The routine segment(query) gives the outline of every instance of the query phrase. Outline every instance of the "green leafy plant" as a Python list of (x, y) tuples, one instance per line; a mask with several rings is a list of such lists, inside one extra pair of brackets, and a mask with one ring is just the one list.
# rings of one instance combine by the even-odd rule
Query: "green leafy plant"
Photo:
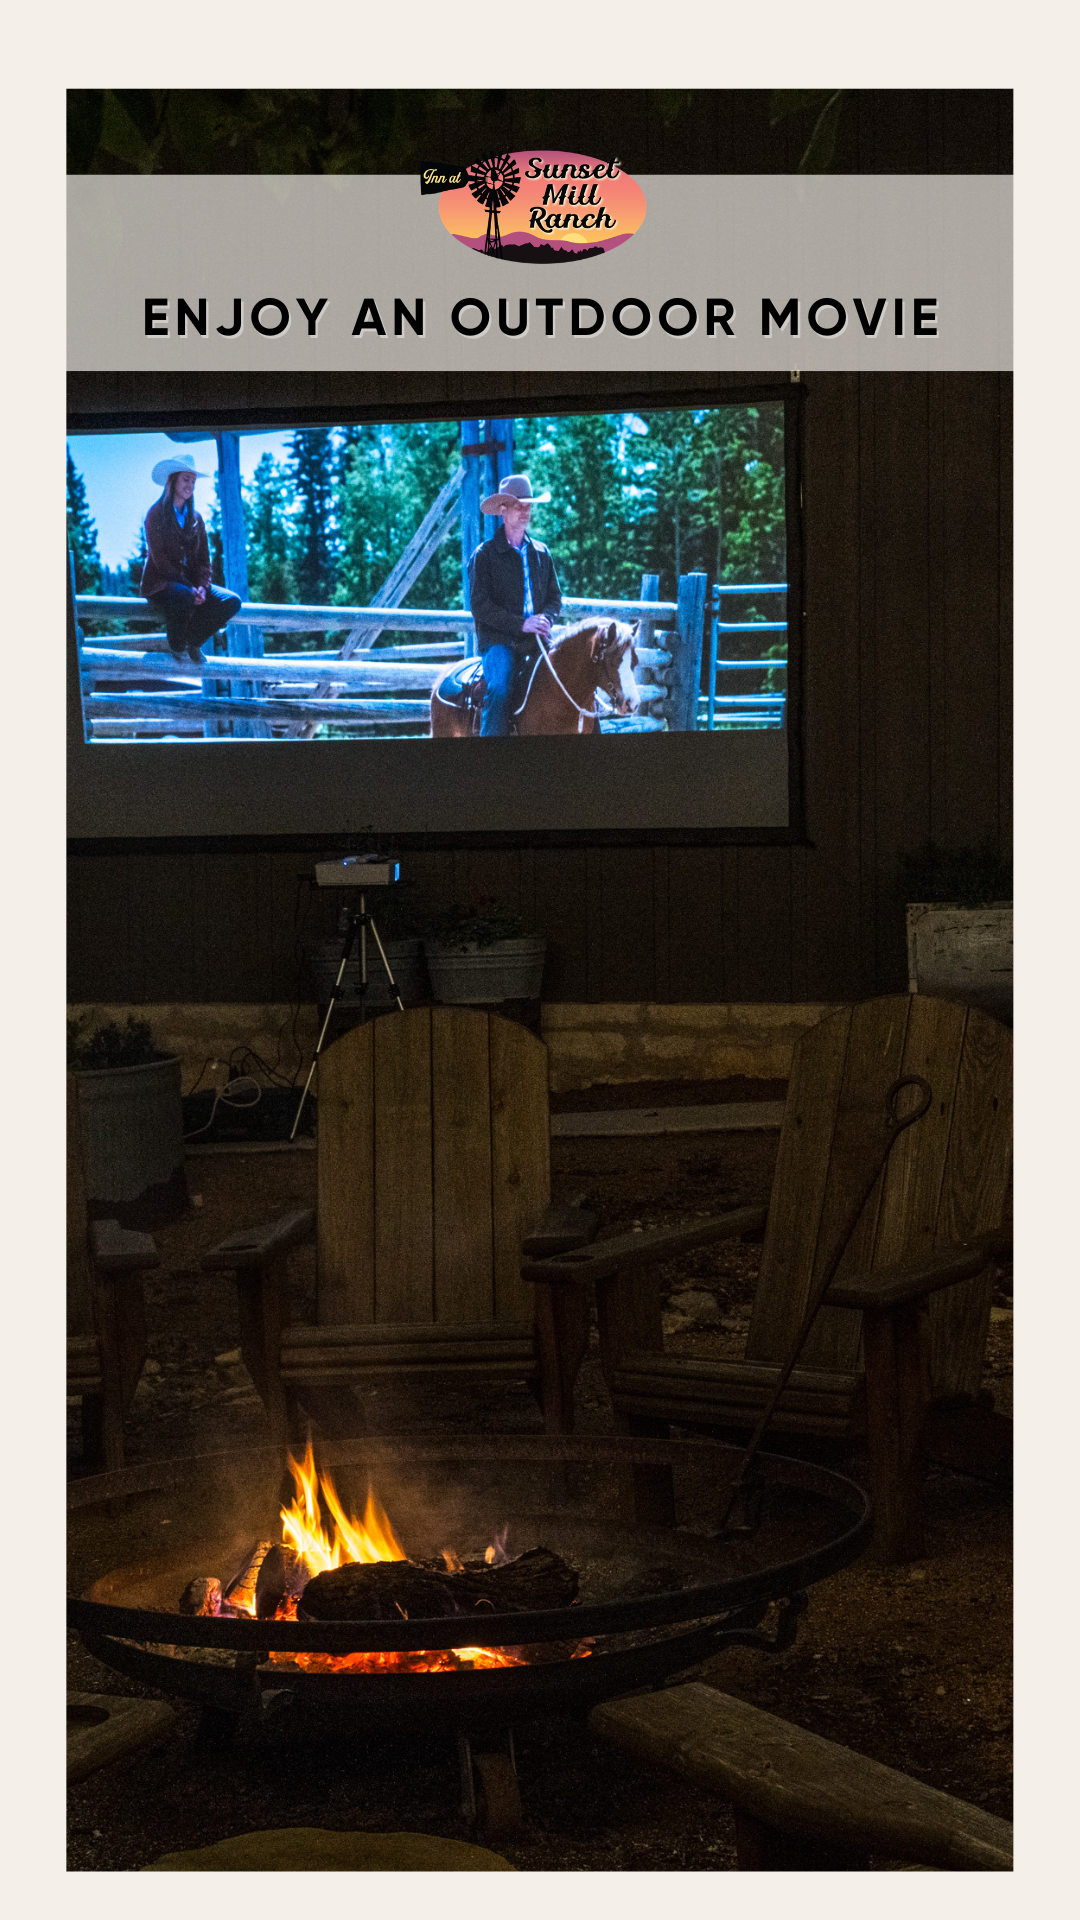
[(818, 89), (773, 90), (770, 99), (770, 125), (775, 126), (781, 119), (813, 113), (815, 118), (809, 141), (796, 169), (800, 173), (826, 173), (834, 160), (841, 110), (846, 90)]
[(471, 947), (487, 948), (503, 940), (514, 940), (526, 937), (526, 929), (519, 915), (501, 907), (494, 900), (484, 900), (474, 907), (456, 905), (429, 918), (425, 929), (427, 937), (443, 946), (465, 952)]
[(67, 1025), (67, 1060), (70, 1071), (90, 1071), (148, 1065), (170, 1057), (155, 1045), (149, 1023), (134, 1019), (130, 1014), (122, 1027), (116, 1022), (105, 1023), (88, 1032), (92, 1018), (91, 1014), (69, 1015)]
[(1011, 900), (1013, 887), (1012, 863), (987, 847), (950, 850), (927, 844), (922, 850), (903, 857), (900, 864), (900, 884), (904, 898), (909, 902), (954, 904), (964, 907), (977, 907)]

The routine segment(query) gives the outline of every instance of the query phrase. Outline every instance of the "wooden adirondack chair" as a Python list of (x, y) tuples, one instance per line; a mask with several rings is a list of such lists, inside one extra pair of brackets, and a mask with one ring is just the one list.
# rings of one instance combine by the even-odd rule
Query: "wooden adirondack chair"
[(152, 1236), (121, 1228), (115, 1220), (89, 1222), (77, 1085), (74, 1076), (69, 1074), (67, 1101), (67, 1393), (82, 1398), (84, 1450), (87, 1461), (113, 1471), (124, 1463), (123, 1423), (146, 1359), (146, 1329), (142, 1273), (160, 1263)]
[[(519, 1024), (465, 1007), (415, 1007), (356, 1027), (323, 1051), (318, 1066), (317, 1214), (296, 1214), (228, 1239), (203, 1258), (205, 1268), (234, 1270), (239, 1288), (242, 1354), (266, 1405), (275, 1438), (301, 1427), (305, 1412), (324, 1417), (336, 1389), (393, 1378), (443, 1374), (537, 1378), (547, 1430), (570, 1431), (574, 1380), (588, 1342), (585, 1302), (542, 1285), (537, 1294), (520, 1277), (523, 1247), (554, 1251), (586, 1240), (596, 1223), (582, 1212), (557, 1221), (549, 1208), (548, 1058), (544, 1044)], [(285, 1325), (284, 1282), (289, 1250), (315, 1232), (317, 1239), (317, 1317), (315, 1325)]]
[[(1009, 1244), (1002, 1231), (1011, 1157), (1011, 1034), (980, 1010), (927, 996), (883, 997), (845, 1009), (806, 1032), (795, 1050), (769, 1209), (746, 1208), (689, 1226), (628, 1235), (523, 1267), (527, 1278), (576, 1288), (594, 1280), (600, 1320), (601, 1353), (618, 1425), (634, 1433), (665, 1433), (670, 1424), (735, 1430), (753, 1428), (779, 1377), (838, 1225), (852, 1206), (861, 1143), (901, 1075), (922, 1075), (933, 1092), (929, 1111), (900, 1135), (865, 1205), (769, 1429), (768, 1446), (781, 1450), (785, 1432), (867, 1437), (879, 1549), (885, 1558), (902, 1558), (919, 1551), (918, 1491), (920, 1442), (930, 1402), (973, 1395), (979, 1390), (996, 1258)], [(655, 1263), (680, 1251), (760, 1228), (766, 1233), (744, 1360), (714, 1361), (665, 1355)], [(670, 1473), (639, 1469), (639, 1510), (672, 1523)]]

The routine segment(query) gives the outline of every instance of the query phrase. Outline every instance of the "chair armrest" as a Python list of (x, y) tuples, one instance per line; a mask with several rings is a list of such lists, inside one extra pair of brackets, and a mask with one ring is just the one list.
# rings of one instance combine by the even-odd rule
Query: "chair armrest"
[(160, 1255), (150, 1234), (122, 1228), (114, 1218), (90, 1221), (90, 1246), (92, 1259), (98, 1271), (105, 1274), (116, 1274), (148, 1270), (160, 1266)]
[(762, 1205), (737, 1209), (725, 1214), (679, 1226), (627, 1233), (597, 1243), (590, 1249), (572, 1250), (547, 1260), (524, 1260), (521, 1270), (524, 1280), (577, 1284), (591, 1280), (607, 1278), (624, 1269), (647, 1266), (687, 1250), (762, 1228), (768, 1211)]
[(522, 1254), (532, 1260), (542, 1260), (585, 1245), (594, 1240), (601, 1223), (601, 1216), (586, 1207), (582, 1201), (561, 1205), (549, 1204), (533, 1231), (524, 1239)]
[(930, 1250), (914, 1259), (834, 1283), (825, 1294), (825, 1304), (879, 1311), (911, 1302), (981, 1273), (991, 1261), (1008, 1253), (1011, 1248), (1011, 1234), (999, 1232), (974, 1236), (971, 1241), (944, 1248)]
[(258, 1269), (283, 1252), (310, 1239), (314, 1232), (315, 1214), (311, 1209), (286, 1214), (258, 1227), (239, 1231), (221, 1242), (202, 1256), (200, 1265), (206, 1271)]

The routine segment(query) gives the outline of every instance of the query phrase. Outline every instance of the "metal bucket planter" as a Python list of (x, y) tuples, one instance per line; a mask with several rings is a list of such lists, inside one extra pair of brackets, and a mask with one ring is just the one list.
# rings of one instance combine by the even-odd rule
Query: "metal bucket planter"
[(181, 1061), (175, 1055), (145, 1065), (76, 1072), (90, 1217), (115, 1218), (122, 1227), (149, 1230), (184, 1216), (189, 1204), (184, 1157), (181, 1097)]
[(907, 935), (910, 991), (933, 994), (976, 1004), (1011, 1026), (1013, 1001), (1012, 902), (1001, 902), (979, 907), (962, 907), (954, 903), (910, 903), (907, 908)]
[[(429, 998), (429, 985), (422, 938), (382, 939), (386, 955), (403, 1003), (408, 1006)], [(341, 959), (341, 941), (325, 941), (313, 950), (311, 968), (318, 1003), (325, 1006), (332, 997)], [(366, 1001), (368, 1008), (387, 1008), (396, 1005), (374, 941), (368, 936), (368, 986)], [(361, 1002), (359, 953), (354, 953), (346, 968), (336, 1002), (339, 1007), (358, 1007)]]
[(433, 993), (438, 1001), (449, 1003), (490, 1003), (513, 999), (538, 999), (540, 995), (546, 943), (543, 939), (527, 937), (497, 941), (490, 945), (447, 946), (432, 940), (425, 940), (424, 946)]

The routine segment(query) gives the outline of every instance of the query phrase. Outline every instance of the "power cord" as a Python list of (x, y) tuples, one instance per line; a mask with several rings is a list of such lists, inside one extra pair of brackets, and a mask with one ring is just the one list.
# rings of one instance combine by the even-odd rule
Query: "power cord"
[[(212, 1127), (220, 1104), (239, 1109), (253, 1108), (262, 1098), (263, 1089), (251, 1075), (238, 1075), (216, 1089), (208, 1121), (202, 1126), (182, 1135), (185, 1141), (191, 1140), (208, 1131)], [(253, 1098), (237, 1098), (239, 1089), (253, 1090)], [(208, 1065), (212, 1067), (218, 1065), (215, 1060), (205, 1062), (199, 1076), (200, 1081)]]

